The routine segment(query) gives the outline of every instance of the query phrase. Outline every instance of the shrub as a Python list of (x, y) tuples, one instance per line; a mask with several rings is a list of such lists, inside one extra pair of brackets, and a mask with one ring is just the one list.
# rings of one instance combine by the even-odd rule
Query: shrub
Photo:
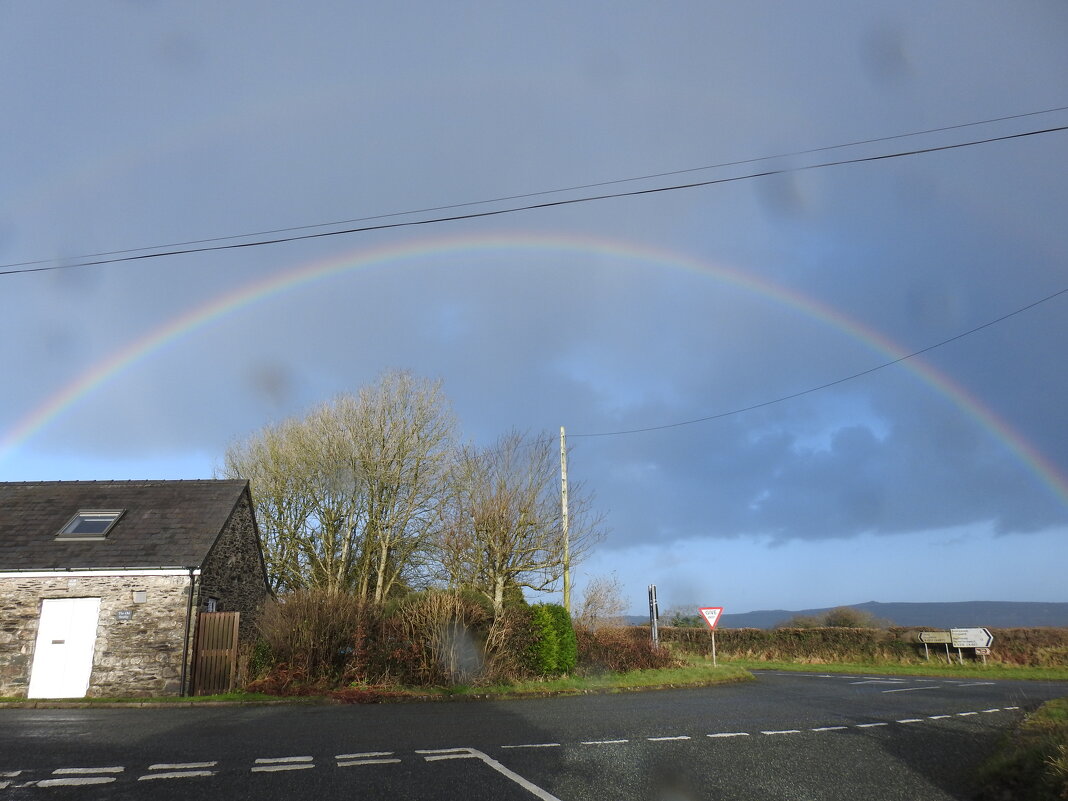
[(668, 648), (653, 648), (648, 629), (637, 627), (616, 627), (593, 630), (581, 629), (576, 630), (579, 669), (583, 672), (625, 672), (633, 670), (664, 668), (675, 666), (677, 661)]
[(532, 620), (535, 637), (533, 645), (532, 664), (537, 674), (541, 676), (550, 676), (557, 672), (559, 645), (560, 647), (558, 632), (553, 615), (548, 606), (544, 604), (532, 605)]
[(551, 604), (547, 606), (552, 618), (557, 640), (557, 650), (556, 671), (565, 674), (571, 673), (577, 665), (577, 639), (570, 615), (562, 605)]

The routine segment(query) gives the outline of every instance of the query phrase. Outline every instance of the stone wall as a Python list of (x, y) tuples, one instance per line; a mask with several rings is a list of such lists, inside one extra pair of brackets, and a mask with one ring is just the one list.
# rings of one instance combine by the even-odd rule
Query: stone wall
[[(28, 687), (42, 598), (100, 597), (101, 601), (91, 678), (87, 696), (92, 697), (131, 697), (179, 694), (185, 631), (189, 576), (62, 576), (43, 578), (0, 576), (0, 696), (25, 697)], [(146, 603), (133, 603), (133, 591), (145, 591)]]
[(269, 594), (249, 494), (245, 492), (202, 566), (202, 578), (198, 607), (202, 611), (206, 611), (208, 599), (214, 596), (219, 602), (216, 611), (241, 612), (240, 638), (243, 642), (254, 638), (256, 614)]

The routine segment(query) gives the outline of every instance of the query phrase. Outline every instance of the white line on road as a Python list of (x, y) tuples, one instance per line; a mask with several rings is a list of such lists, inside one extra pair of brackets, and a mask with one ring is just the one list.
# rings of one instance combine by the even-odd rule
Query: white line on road
[(922, 687), (902, 688), (890, 690), (884, 690), (880, 692), (887, 693), (909, 692), (911, 691), (938, 689), (938, 686), (926, 686)]
[(385, 752), (377, 751), (379, 752), (367, 752), (347, 754), (339, 754), (334, 757), (337, 760), (352, 760), (373, 758), (382, 757), (388, 757), (393, 756), (394, 752), (393, 751)]
[(857, 724), (856, 727), (858, 728), (869, 728), (886, 726), (889, 724), (885, 722), (879, 722), (875, 723)]
[(53, 770), (52, 775), (86, 775), (106, 773), (122, 773), (126, 768), (119, 766), (112, 767), (88, 768), (62, 768)]
[(1017, 710), (1021, 708), (1017, 706), (1016, 706), (1010, 706), (1003, 708), (1006, 710)]
[(746, 737), (751, 735), (747, 732), (733, 732), (729, 733), (719, 733), (707, 734), (706, 736), (710, 738), (721, 738), (742, 737)]
[(115, 776), (83, 776), (79, 777), (50, 779), (42, 780), (36, 784), (40, 787), (69, 786), (94, 785), (115, 782)]
[(162, 771), (143, 775), (138, 777), (138, 781), (166, 779), (172, 779), (202, 777), (209, 777), (215, 775), (215, 772), (210, 770), (187, 770), (183, 771)]
[(771, 730), (769, 731), (762, 731), (761, 733), (765, 735), (779, 735), (800, 733), (800, 730)]
[(597, 745), (618, 744), (627, 743), (630, 741), (627, 739), (616, 739), (612, 740), (590, 741), (582, 741), (581, 744), (584, 745)]
[(434, 761), (438, 759), (459, 758), (474, 758), (479, 759), (492, 768), (521, 786), (543, 801), (559, 801), (561, 800), (506, 767), (486, 754), (473, 748), (464, 748), (460, 749), (445, 749), (416, 751), (427, 756), (423, 757), (428, 761)]
[(932, 715), (934, 716), (929, 716), (929, 719), (934, 720), (944, 719), (952, 717), (952, 715)]
[(19, 776), (22, 772), (21, 770), (16, 770), (14, 771), (0, 772), (0, 777), (9, 778), (15, 778)]
[(365, 765), (391, 764), (400, 763), (402, 760), (398, 758), (378, 758), (376, 759), (363, 759), (351, 761), (339, 761), (337, 767), (341, 768)]
[(251, 772), (275, 772), (291, 770), (297, 770), (314, 768), (313, 760), (313, 756), (294, 756), (292, 757), (270, 758), (261, 758), (255, 760), (255, 766), (251, 768)]
[(541, 748), (560, 747), (560, 743), (538, 743), (534, 744), (527, 744), (505, 745), (501, 746), (501, 748), (509, 749), (528, 748)]
[(970, 683), (962, 683), (958, 686), (964, 687), (973, 686), (982, 686), (993, 685), (995, 682), (974, 682)]
[(923, 722), (922, 719), (902, 719), (895, 722), (902, 724), (918, 723)]
[(849, 682), (854, 685), (873, 684), (900, 684), (905, 682), (901, 680), (891, 680), (869, 679), (864, 680)]
[(820, 727), (811, 729), (811, 731), (816, 732), (821, 732), (834, 731), (845, 730), (849, 727), (840, 725), (838, 726), (834, 726)]
[(958, 716), (971, 716), (979, 714), (978, 712), (964, 712), (960, 713), (957, 713)]
[(687, 740), (692, 739), (688, 736), (683, 735), (681, 736), (672, 736), (654, 737), (650, 737), (646, 738), (648, 741), (653, 742), (674, 741), (681, 740)]
[(210, 761), (206, 762), (176, 763), (163, 763), (150, 765), (148, 770), (180, 770), (203, 769), (209, 768), (217, 766), (218, 761)]
[(984, 713), (995, 713), (1001, 711), (1000, 708), (991, 708), (993, 709), (980, 710)]

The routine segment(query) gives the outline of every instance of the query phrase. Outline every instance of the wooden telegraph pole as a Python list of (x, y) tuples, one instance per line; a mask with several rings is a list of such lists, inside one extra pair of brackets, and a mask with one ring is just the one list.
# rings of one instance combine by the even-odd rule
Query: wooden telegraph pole
[(567, 460), (565, 427), (561, 426), (560, 431), (561, 488), (561, 518), (563, 541), (563, 605), (566, 611), (571, 615), (570, 557), (569, 552), (569, 512), (567, 474)]

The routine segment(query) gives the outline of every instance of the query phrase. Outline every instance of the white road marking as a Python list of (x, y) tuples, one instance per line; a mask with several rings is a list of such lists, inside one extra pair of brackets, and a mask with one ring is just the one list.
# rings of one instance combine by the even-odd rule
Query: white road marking
[(255, 760), (255, 766), (251, 768), (251, 772), (274, 772), (314, 768), (313, 760), (313, 756), (295, 756), (293, 757), (271, 758), (261, 758)]
[(528, 744), (506, 745), (500, 747), (506, 749), (529, 748), (541, 748), (560, 747), (560, 743), (539, 743), (535, 744)]
[(885, 722), (879, 722), (875, 723), (857, 724), (856, 727), (858, 728), (867, 728), (880, 727), (890, 725)]
[(923, 687), (902, 688), (890, 690), (884, 690), (880, 692), (887, 693), (908, 692), (912, 691), (925, 690), (938, 689), (938, 686), (927, 686)]
[(339, 761), (337, 767), (341, 768), (365, 765), (392, 764), (399, 763), (403, 760), (397, 758), (379, 758), (377, 759), (364, 759), (352, 761)]
[(854, 685), (873, 684), (900, 684), (905, 682), (901, 680), (892, 680), (871, 679), (849, 682)]
[(255, 766), (251, 768), (251, 772), (275, 772), (306, 769), (314, 768), (315, 764), (305, 763), (293, 764), (271, 765)]
[(780, 735), (789, 734), (800, 733), (800, 730), (772, 730), (768, 731), (762, 731), (761, 733), (765, 735)]
[(0, 772), (0, 777), (9, 778), (15, 778), (19, 776), (22, 772), (21, 770), (16, 770), (14, 771)]
[(163, 771), (142, 775), (138, 777), (138, 781), (165, 779), (192, 778), (197, 777), (209, 777), (215, 775), (215, 771), (207, 770), (187, 770), (183, 771)]
[(80, 777), (50, 779), (42, 780), (36, 784), (40, 787), (67, 786), (95, 785), (114, 782), (116, 780), (114, 776), (84, 776)]
[(922, 719), (902, 719), (897, 721), (897, 723), (902, 724), (906, 724), (923, 722)]
[(675, 736), (653, 737), (646, 738), (648, 741), (653, 742), (674, 741), (681, 740), (687, 740), (692, 739), (688, 736), (683, 735), (681, 736)]
[(960, 713), (957, 713), (958, 716), (971, 716), (979, 714), (978, 712), (964, 712)]
[(995, 713), (1001, 711), (1000, 708), (991, 708), (993, 709), (980, 710), (984, 713)]
[(952, 717), (952, 715), (935, 715), (933, 716), (929, 716), (929, 719), (934, 720), (944, 719)]
[(62, 768), (53, 770), (52, 775), (87, 775), (105, 773), (122, 773), (126, 768), (119, 766), (112, 767), (88, 768)]
[(825, 727), (820, 727), (811, 729), (811, 731), (816, 732), (836, 731), (841, 730), (845, 730), (849, 728), (846, 726), (829, 726)]
[(1010, 706), (1003, 708), (1006, 710), (1017, 710), (1021, 708), (1017, 706), (1016, 706)]
[(394, 752), (393, 751), (385, 752), (377, 751), (379, 752), (369, 752), (346, 754), (339, 754), (334, 757), (337, 760), (351, 760), (393, 756)]
[(964, 687), (971, 686), (982, 686), (993, 685), (995, 682), (974, 682), (970, 683), (962, 683), (958, 686)]
[(423, 756), (428, 761), (434, 761), (438, 759), (459, 758), (474, 758), (478, 759), (530, 792), (543, 801), (559, 801), (561, 800), (506, 767), (486, 754), (473, 748), (416, 751), (422, 754), (432, 756)]
[(630, 741), (626, 739), (616, 739), (614, 740), (590, 741), (582, 741), (581, 744), (585, 745), (619, 744), (626, 743)]
[(732, 733), (719, 733), (707, 734), (706, 736), (710, 738), (724, 738), (739, 737), (750, 736), (749, 732), (734, 732)]
[(209, 761), (207, 762), (175, 763), (163, 763), (150, 765), (148, 770), (180, 770), (203, 769), (217, 766), (218, 761)]

